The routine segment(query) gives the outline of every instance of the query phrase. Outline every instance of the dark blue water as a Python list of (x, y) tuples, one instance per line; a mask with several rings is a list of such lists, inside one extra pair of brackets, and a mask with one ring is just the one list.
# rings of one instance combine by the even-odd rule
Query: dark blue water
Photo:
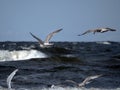
[(41, 49), (38, 44), (39, 43), (33, 42), (1, 42), (0, 45), (0, 50), (7, 50), (12, 52), (15, 51), (25, 50), (28, 51), (32, 49), (32, 50), (36, 50), (42, 52), (48, 56), (49, 57), (39, 58), (32, 58), (32, 57), (26, 60), (17, 60), (13, 61), (13, 60), (9, 61), (5, 60), (0, 62), (0, 86), (3, 88), (7, 88), (6, 79), (11, 72), (16, 69), (20, 69), (19, 70), (14, 77), (12, 81), (12, 87), (16, 89), (23, 88), (25, 88), (31, 90), (31, 88), (38, 88), (35, 90), (42, 90), (39, 88), (50, 88), (52, 84), (53, 85), (58, 86), (62, 85), (64, 88), (67, 87), (78, 87), (74, 84), (69, 82), (66, 82), (66, 80), (72, 80), (78, 83), (82, 82), (85, 78), (89, 76), (102, 74), (102, 76), (94, 80), (88, 84), (84, 86), (87, 89), (91, 88), (108, 89), (113, 89), (120, 88), (120, 43), (118, 42), (53, 42), (56, 44), (51, 48)]

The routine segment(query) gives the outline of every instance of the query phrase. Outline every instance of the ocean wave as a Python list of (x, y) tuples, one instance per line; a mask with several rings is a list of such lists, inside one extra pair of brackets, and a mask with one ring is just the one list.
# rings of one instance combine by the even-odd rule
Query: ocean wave
[(11, 61), (24, 60), (35, 58), (45, 58), (48, 56), (44, 53), (36, 50), (31, 50), (33, 49), (29, 50), (23, 50), (15, 51), (17, 50), (12, 51), (6, 50), (0, 50), (0, 61)]
[(110, 45), (112, 44), (108, 41), (100, 41), (95, 43), (100, 44)]
[[(11, 89), (12, 90), (120, 90), (120, 88), (113, 89), (109, 89), (99, 88), (90, 88), (80, 87), (82, 88), (76, 87), (60, 87), (56, 86), (53, 88), (40, 88), (42, 87), (27, 89), (29, 88), (25, 88)], [(0, 86), (0, 90), (9, 90), (6, 88), (2, 88), (4, 87)]]

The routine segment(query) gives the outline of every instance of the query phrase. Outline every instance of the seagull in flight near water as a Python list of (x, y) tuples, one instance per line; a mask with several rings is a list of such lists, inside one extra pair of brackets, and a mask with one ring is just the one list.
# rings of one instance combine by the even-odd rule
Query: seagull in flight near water
[(92, 32), (93, 32), (94, 35), (97, 31), (98, 32), (103, 33), (109, 31), (116, 31), (116, 29), (108, 28), (96, 28), (98, 29), (88, 30), (87, 31), (83, 33), (78, 35), (79, 36)]
[(63, 29), (59, 29), (47, 35), (46, 39), (44, 40), (46, 41), (42, 41), (41, 39), (34, 35), (30, 32), (30, 33), (33, 37), (33, 38), (37, 39), (38, 43), (39, 41), (40, 47), (44, 48), (45, 47), (49, 47), (53, 45), (53, 43), (49, 43), (49, 41), (52, 37), (53, 35), (61, 31)]
[(72, 80), (67, 80), (65, 81), (70, 82), (77, 85), (78, 87), (82, 87), (89, 83), (90, 83), (90, 81), (99, 77), (104, 76), (101, 74), (99, 75), (89, 76), (82, 81), (84, 82), (78, 83)]

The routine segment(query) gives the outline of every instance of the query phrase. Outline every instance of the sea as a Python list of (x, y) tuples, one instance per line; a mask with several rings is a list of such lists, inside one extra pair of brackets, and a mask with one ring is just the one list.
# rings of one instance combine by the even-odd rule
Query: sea
[[(52, 47), (48, 48), (40, 48), (38, 42), (21, 41), (21, 42), (6, 41), (4, 42), (0, 42), (0, 90), (120, 90), (120, 42), (108, 41), (85, 42), (53, 42), (54, 44)], [(94, 76), (95, 75), (102, 75), (99, 77), (91, 80), (83, 86), (79, 88), (78, 84), (82, 83), (86, 78), (90, 76)], [(14, 76), (11, 81), (11, 85), (12, 89), (8, 89), (7, 80), (8, 76), (16, 69), (18, 69), (18, 70)]]

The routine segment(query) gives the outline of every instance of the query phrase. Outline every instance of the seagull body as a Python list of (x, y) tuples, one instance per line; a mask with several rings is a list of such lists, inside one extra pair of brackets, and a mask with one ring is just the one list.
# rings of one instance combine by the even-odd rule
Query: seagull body
[(41, 39), (34, 35), (30, 32), (30, 33), (33, 37), (33, 38), (37, 39), (38, 43), (39, 41), (40, 47), (44, 48), (45, 47), (49, 47), (53, 45), (53, 43), (49, 43), (49, 41), (52, 37), (53, 35), (61, 31), (63, 29), (59, 29), (47, 35), (46, 39), (44, 40), (46, 41), (42, 41)]
[(115, 29), (109, 28), (96, 28), (98, 29), (91, 30), (87, 30), (87, 31), (83, 33), (78, 35), (79, 36), (92, 32), (93, 32), (94, 35), (97, 31), (98, 32), (103, 33), (109, 31), (117, 31)]

